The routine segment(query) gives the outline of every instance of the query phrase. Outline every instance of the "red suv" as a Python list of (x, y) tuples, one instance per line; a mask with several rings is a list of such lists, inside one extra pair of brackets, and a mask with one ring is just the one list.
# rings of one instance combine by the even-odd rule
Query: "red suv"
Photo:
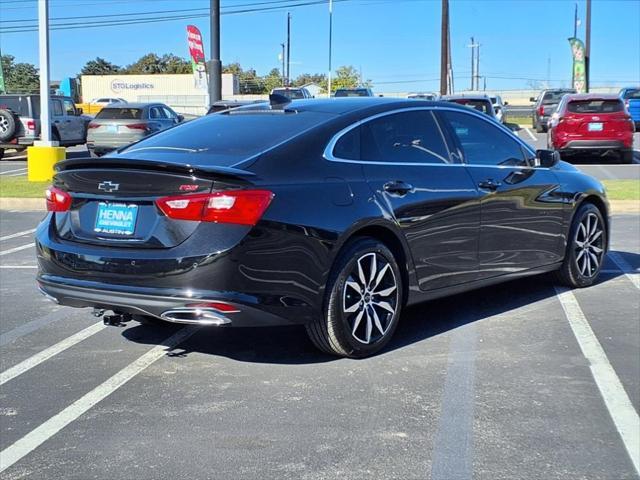
[(622, 101), (617, 95), (595, 94), (569, 94), (563, 96), (557, 110), (551, 118), (548, 139), (549, 147), (559, 151), (564, 158), (577, 153), (595, 153), (605, 157), (612, 151), (618, 153), (623, 163), (632, 163), (633, 155), (633, 142), (634, 124)]

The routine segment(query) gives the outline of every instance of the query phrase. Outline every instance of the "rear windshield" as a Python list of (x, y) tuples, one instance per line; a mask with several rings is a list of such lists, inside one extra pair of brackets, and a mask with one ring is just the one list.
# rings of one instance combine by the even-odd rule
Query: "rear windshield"
[(640, 99), (640, 89), (635, 89), (637, 90), (627, 90), (625, 93), (623, 97), (625, 100), (628, 99)]
[(112, 119), (135, 120), (142, 118), (143, 109), (135, 108), (104, 108), (96, 115), (96, 119)]
[(293, 100), (297, 99), (301, 99), (305, 98), (303, 92), (300, 90), (289, 90), (285, 89), (277, 90), (277, 89), (272, 92), (275, 94), (281, 95)]
[(242, 108), (215, 115), (209, 115), (177, 126), (147, 138), (122, 150), (121, 155), (127, 158), (154, 159), (164, 159), (185, 164), (223, 166), (228, 167), (269, 149), (294, 136), (333, 118), (331, 114), (320, 112), (283, 113), (266, 110), (249, 110)]
[(491, 109), (492, 109), (492, 105), (488, 101), (467, 99), (453, 99), (452, 102), (477, 110), (486, 114), (489, 114)]
[(623, 111), (623, 103), (619, 100), (586, 100), (582, 101), (572, 101), (568, 103), (567, 108), (569, 112), (578, 113), (611, 113)]
[(370, 96), (368, 90), (364, 89), (356, 89), (352, 90), (337, 90), (335, 93), (335, 97), (363, 97)]
[(542, 103), (542, 104), (546, 105), (551, 104), (558, 104), (564, 95), (570, 93), (572, 93), (568, 91), (555, 91), (551, 92), (546, 92), (543, 98)]
[(0, 109), (9, 109), (21, 116), (28, 117), (30, 113), (28, 103), (28, 97), (24, 96), (18, 96), (14, 97), (0, 97)]

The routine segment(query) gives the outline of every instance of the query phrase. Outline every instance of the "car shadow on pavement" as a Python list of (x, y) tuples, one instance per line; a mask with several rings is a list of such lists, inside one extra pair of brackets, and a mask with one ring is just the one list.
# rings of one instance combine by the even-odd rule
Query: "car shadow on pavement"
[[(543, 275), (513, 281), (411, 306), (405, 309), (393, 338), (381, 353), (383, 354), (409, 346), (471, 323), (477, 322), (530, 305), (534, 312), (536, 303), (556, 296), (556, 291), (549, 275)], [(166, 354), (172, 357), (186, 357), (193, 353), (197, 353), (220, 356), (242, 362), (280, 364), (311, 364), (337, 361), (341, 358), (325, 354), (317, 350), (308, 338), (304, 328), (300, 326), (243, 328), (220, 327), (210, 328), (204, 327), (187, 340)], [(166, 326), (133, 326), (124, 330), (121, 334), (131, 342), (155, 345), (160, 331), (167, 337), (182, 327), (178, 325), (167, 324)], [(624, 273), (620, 272), (602, 275), (597, 283), (604, 283)], [(361, 361), (376, 361), (376, 356)], [(635, 255), (624, 253), (629, 262), (628, 255)], [(518, 314), (528, 314), (526, 310)]]

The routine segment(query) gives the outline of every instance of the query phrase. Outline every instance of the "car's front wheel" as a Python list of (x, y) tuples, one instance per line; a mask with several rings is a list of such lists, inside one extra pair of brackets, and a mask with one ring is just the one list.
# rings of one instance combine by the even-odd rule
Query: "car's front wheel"
[(362, 358), (376, 353), (386, 345), (395, 331), (401, 311), (403, 295), (402, 277), (394, 255), (384, 244), (372, 238), (358, 238), (347, 245), (339, 255), (327, 285), (327, 298), (324, 308), (324, 315), (306, 326), (307, 331), (313, 343), (320, 349), (330, 354), (354, 358)]
[(606, 252), (607, 238), (606, 224), (599, 209), (593, 203), (584, 203), (579, 208), (574, 217), (569, 234), (567, 248), (562, 266), (556, 273), (557, 279), (562, 283), (573, 288), (578, 288), (590, 286), (596, 281), (600, 273)]

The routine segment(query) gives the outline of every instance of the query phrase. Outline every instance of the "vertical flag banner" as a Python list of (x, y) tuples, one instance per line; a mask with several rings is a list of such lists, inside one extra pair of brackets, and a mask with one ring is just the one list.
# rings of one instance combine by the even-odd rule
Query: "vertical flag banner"
[(206, 72), (206, 66), (204, 49), (202, 36), (198, 28), (193, 25), (187, 25), (187, 34), (188, 44), (191, 60), (195, 87), (204, 90), (208, 90), (208, 84)]
[(580, 40), (572, 36), (569, 40), (572, 52), (573, 60), (573, 88), (579, 93), (586, 93), (586, 79), (585, 56), (585, 50), (584, 43)]
[[(4, 94), (6, 91), (4, 77), (3, 71), (2, 62), (0, 61), (0, 94)], [(1, 53), (0, 51), (0, 58), (1, 60)]]

